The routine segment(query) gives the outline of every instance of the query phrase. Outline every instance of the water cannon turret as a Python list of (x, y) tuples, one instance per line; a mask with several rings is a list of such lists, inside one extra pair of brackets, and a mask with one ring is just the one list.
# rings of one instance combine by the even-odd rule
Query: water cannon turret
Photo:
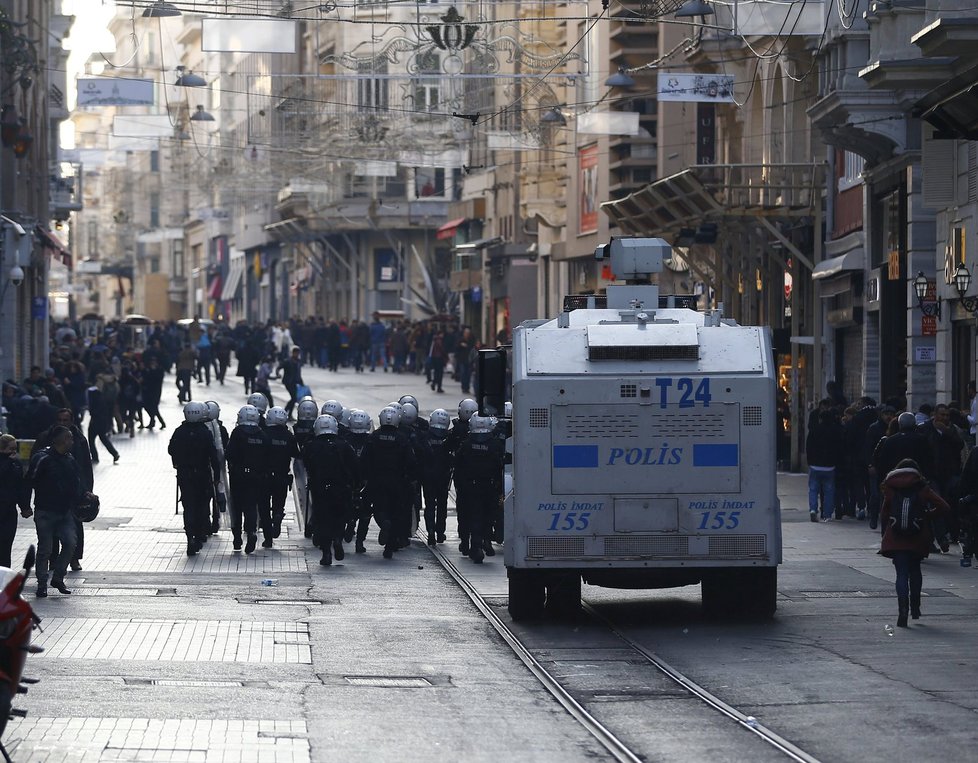
[(661, 238), (618, 238), (611, 240), (609, 244), (597, 247), (595, 251), (595, 258), (599, 260), (610, 260), (611, 269), (617, 279), (625, 281), (625, 285), (613, 285), (607, 287), (607, 307), (614, 309), (633, 309), (641, 307), (654, 311), (658, 306), (658, 286), (651, 284), (650, 275), (662, 272), (664, 260), (672, 255), (672, 246)]

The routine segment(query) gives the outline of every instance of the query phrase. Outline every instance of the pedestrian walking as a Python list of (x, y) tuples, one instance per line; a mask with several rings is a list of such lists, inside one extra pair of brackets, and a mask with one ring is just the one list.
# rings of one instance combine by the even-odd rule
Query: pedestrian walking
[(284, 408), (288, 418), (292, 418), (292, 411), (297, 402), (297, 389), (300, 384), (304, 384), (301, 370), (302, 366), (301, 351), (299, 347), (293, 347), (291, 353), (290, 357), (283, 362), (282, 367), (283, 371), (282, 380), (283, 385), (289, 394), (290, 398)]
[(11, 553), (18, 523), (18, 509), (25, 518), (31, 516), (29, 501), (29, 487), (24, 475), (23, 466), (17, 454), (17, 440), (11, 434), (3, 434), (0, 438), (0, 567), (11, 568)]
[(166, 429), (166, 424), (160, 412), (159, 407), (162, 396), (162, 389), (165, 371), (156, 357), (150, 357), (142, 375), (141, 392), (143, 408), (149, 416), (148, 429), (154, 429), (155, 421), (159, 421), (161, 431)]
[(933, 542), (932, 523), (935, 518), (949, 512), (948, 504), (927, 482), (917, 463), (910, 459), (902, 459), (883, 481), (883, 501), (881, 511), (883, 534), (879, 553), (892, 560), (896, 573), (896, 590), (898, 601), (898, 627), (907, 627), (908, 612), (913, 619), (921, 617), (921, 593), (922, 583), (921, 560), (929, 555)]
[(118, 463), (120, 456), (110, 439), (109, 435), (112, 425), (112, 408), (109, 402), (104, 398), (101, 390), (96, 385), (88, 388), (88, 397), (89, 421), (87, 433), (87, 439), (92, 463), (98, 463), (99, 459), (96, 444), (96, 438), (100, 441), (107, 451), (112, 455), (114, 463)]
[[(92, 493), (84, 490), (80, 470), (72, 455), (73, 436), (69, 429), (59, 426), (51, 431), (51, 445), (41, 450), (32, 457), (27, 474), (27, 481), (34, 494), (34, 517), (38, 540), (36, 567), (37, 598), (47, 597), (49, 565), (51, 573), (51, 585), (63, 594), (70, 594), (64, 579), (70, 561), (73, 557), (76, 540), (76, 526), (73, 511), (82, 501), (94, 499)], [(60, 552), (52, 556), (53, 543), (56, 539), (60, 545)]]
[(191, 402), (192, 400), (191, 380), (194, 372), (196, 361), (196, 355), (193, 347), (189, 344), (185, 344), (183, 348), (177, 356), (176, 367), (176, 383), (178, 391), (178, 401), (182, 403)]

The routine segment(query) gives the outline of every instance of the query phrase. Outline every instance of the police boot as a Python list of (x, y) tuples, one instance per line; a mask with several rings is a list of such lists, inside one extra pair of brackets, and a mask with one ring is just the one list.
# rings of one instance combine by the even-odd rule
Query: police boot
[(355, 552), (359, 554), (366, 553), (366, 548), (362, 540), (358, 538), (356, 542)]
[(482, 544), (474, 540), (468, 555), (471, 560), (475, 563), (480, 564), (483, 562), (485, 555), (482, 549)]
[(235, 533), (233, 537), (233, 549), (236, 551), (240, 551), (242, 547), (242, 539), (240, 533)]
[(488, 540), (483, 541), (482, 547), (486, 556), (491, 557), (496, 556), (496, 553), (491, 540), (487, 539)]
[(257, 535), (253, 534), (249, 534), (245, 548), (245, 553), (250, 554), (254, 552), (257, 544)]
[(380, 545), (387, 546), (388, 535), (390, 534), (390, 520), (382, 520), (380, 531), (378, 537), (378, 544)]
[(458, 549), (460, 553), (464, 555), (468, 555), (469, 551), (469, 540), (468, 536), (463, 536), (459, 544)]
[(197, 554), (200, 549), (195, 539), (193, 538), (188, 538), (187, 547), (186, 553), (189, 558)]
[(920, 619), (921, 615), (921, 596), (920, 591), (916, 593), (911, 593), (910, 598), (910, 612), (912, 619)]
[(394, 545), (386, 545), (383, 554), (383, 558), (388, 559), (392, 559), (396, 548)]
[(212, 520), (209, 530), (209, 534), (214, 535), (218, 534), (220, 527), (220, 521), (219, 516), (215, 516)]
[(36, 598), (46, 598), (48, 595), (48, 588), (46, 579), (38, 579), (36, 594)]
[(352, 542), (355, 536), (356, 526), (355, 521), (350, 521), (346, 526), (345, 532), (343, 540), (347, 543)]
[(330, 547), (328, 544), (324, 546), (322, 557), (319, 563), (322, 566), (330, 566), (332, 563), (332, 557)]
[(313, 529), (311, 525), (307, 523), (304, 529), (304, 538), (311, 539), (313, 535)]
[(901, 597), (898, 598), (898, 614), (897, 627), (908, 627), (908, 621), (909, 601), (907, 597)]
[(274, 534), (270, 528), (267, 532), (263, 530), (263, 535), (262, 548), (272, 548), (273, 544), (273, 540)]
[[(273, 520), (271, 531), (271, 537), (276, 539), (280, 537), (281, 533), (281, 520)], [(268, 545), (271, 547), (271, 544)]]
[(337, 561), (342, 561), (345, 556), (345, 551), (343, 545), (343, 541), (339, 539), (334, 540), (332, 545), (333, 549), (333, 553)]

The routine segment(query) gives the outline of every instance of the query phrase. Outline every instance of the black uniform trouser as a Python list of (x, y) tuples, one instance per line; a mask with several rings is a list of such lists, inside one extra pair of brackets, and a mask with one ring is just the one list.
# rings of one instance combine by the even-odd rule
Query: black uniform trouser
[(0, 566), (10, 568), (12, 568), (11, 557), (12, 547), (18, 524), (18, 511), (15, 503), (11, 505), (0, 507)]
[(411, 523), (410, 502), (405, 499), (409, 497), (407, 484), (397, 481), (380, 479), (371, 487), (374, 515), (382, 528), (386, 525), (388, 530), (386, 547), (395, 550), (399, 547), (398, 539), (408, 537)]
[(355, 493), (353, 501), (353, 511), (357, 521), (356, 534), (356, 540), (360, 545), (364, 542), (368, 533), (371, 519), (373, 515), (373, 510), (371, 501), (366, 491), (361, 488)]
[[(475, 480), (456, 484), (460, 504), (464, 504), (465, 528), (470, 539), (470, 548), (480, 547), (484, 540), (490, 537), (494, 517), (498, 508), (499, 487), (495, 482)], [(460, 531), (460, 535), (463, 540), (467, 537)]]
[(209, 509), (212, 487), (210, 470), (177, 470), (177, 480), (181, 495), (181, 502), (183, 506), (183, 517), (185, 533), (189, 539), (205, 537), (209, 532), (210, 522)]
[(232, 533), (235, 538), (240, 538), (242, 533), (242, 526), (246, 534), (250, 536), (257, 534), (259, 502), (267, 495), (266, 480), (258, 474), (236, 471), (232, 471), (229, 477), (231, 496), (230, 506)]
[(289, 485), (289, 474), (272, 474), (269, 483), (269, 496), (268, 509), (261, 515), (261, 528), (267, 534), (273, 527), (280, 526), (284, 518), (285, 508)]
[(352, 499), (350, 489), (346, 488), (329, 486), (324, 489), (315, 489), (310, 492), (313, 504), (313, 544), (320, 547), (325, 551), (335, 541), (342, 541), (344, 531), (348, 517), (352, 515)]
[(423, 481), (424, 500), (425, 506), (424, 512), (425, 526), (429, 535), (433, 534), (444, 535), (446, 527), (448, 494), (451, 478), (450, 472), (429, 477)]

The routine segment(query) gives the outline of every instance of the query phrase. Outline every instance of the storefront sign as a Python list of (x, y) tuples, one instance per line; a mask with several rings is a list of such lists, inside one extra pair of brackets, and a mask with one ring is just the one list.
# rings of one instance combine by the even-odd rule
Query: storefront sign
[(598, 146), (594, 144), (579, 149), (578, 154), (579, 175), (578, 179), (579, 213), (579, 228), (578, 233), (582, 235), (597, 232), (598, 228)]
[(921, 320), (921, 336), (936, 336), (937, 332), (937, 316), (922, 315)]
[(916, 363), (935, 363), (937, 359), (936, 346), (919, 346), (915, 348), (914, 358)]
[(700, 165), (713, 165), (716, 160), (716, 106), (711, 103), (698, 103), (697, 108), (696, 151), (696, 163)]
[(41, 296), (36, 296), (32, 298), (31, 307), (31, 313), (32, 319), (39, 320), (44, 320), (47, 316), (47, 297)]

